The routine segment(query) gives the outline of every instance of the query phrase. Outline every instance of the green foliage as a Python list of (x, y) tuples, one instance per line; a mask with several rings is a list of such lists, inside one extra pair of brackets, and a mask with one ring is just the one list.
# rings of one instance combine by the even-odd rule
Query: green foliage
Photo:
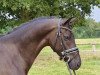
[[(81, 20), (85, 20), (83, 19), (87, 13), (89, 15), (91, 12), (91, 8), (94, 6), (99, 6), (100, 2), (99, 0), (0, 0), (0, 24), (3, 26), (0, 26), (1, 27), (5, 27), (5, 24), (9, 18), (7, 17), (12, 17), (12, 20), (18, 20), (24, 22), (25, 22), (36, 17), (45, 16), (55, 16), (68, 17), (66, 18), (70, 17), (75, 16), (73, 17), (78, 17), (81, 23)], [(16, 24), (15, 25), (16, 27)]]
[[(9, 30), (10, 31), (9, 27), (10, 28), (12, 28), (16, 26), (21, 24), (22, 23), (37, 17), (44, 16), (57, 16), (66, 18), (73, 17), (77, 17), (78, 19), (78, 24), (76, 24), (82, 26), (87, 24), (88, 22), (89, 27), (90, 29), (85, 30), (85, 28), (84, 27), (80, 29), (75, 29), (80, 32), (76, 32), (81, 34), (76, 36), (79, 37), (87, 37), (83, 34), (88, 32), (91, 31), (91, 32), (86, 35), (89, 36), (87, 35), (92, 36), (94, 36), (91, 34), (94, 34), (93, 26), (90, 26), (92, 23), (89, 24), (88, 21), (86, 24), (85, 21), (85, 15), (90, 15), (91, 11), (91, 7), (92, 9), (95, 5), (96, 6), (100, 7), (100, 0), (0, 0), (0, 33), (5, 33), (5, 32)], [(98, 32), (95, 34), (99, 35)], [(7, 29), (8, 27), (8, 30)], [(80, 33), (81, 32), (83, 33)]]
[(75, 26), (73, 30), (76, 38), (100, 38), (100, 23), (95, 22), (93, 19), (87, 19), (85, 23), (85, 26), (80, 26), (76, 27)]
[(4, 34), (12, 30), (12, 27), (7, 26), (7, 27), (4, 28), (6, 29), (2, 29), (1, 28), (0, 33)]

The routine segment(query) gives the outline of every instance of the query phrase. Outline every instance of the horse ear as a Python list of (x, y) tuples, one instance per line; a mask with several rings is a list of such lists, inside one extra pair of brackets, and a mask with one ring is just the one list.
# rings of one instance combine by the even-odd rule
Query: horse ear
[(76, 20), (76, 18), (72, 17), (64, 21), (63, 25), (66, 26), (64, 25), (70, 26), (74, 25), (73, 24)]

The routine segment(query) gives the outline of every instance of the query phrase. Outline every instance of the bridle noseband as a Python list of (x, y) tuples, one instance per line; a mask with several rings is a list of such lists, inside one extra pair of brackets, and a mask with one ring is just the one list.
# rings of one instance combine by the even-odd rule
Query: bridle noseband
[[(71, 31), (72, 33), (72, 30), (66, 27), (63, 27), (61, 24), (61, 20), (63, 19), (59, 19), (58, 28), (57, 35), (56, 36), (56, 40), (54, 44), (55, 45), (54, 48), (56, 47), (57, 41), (58, 39), (60, 42), (60, 44), (63, 50), (61, 53), (63, 57), (61, 58), (63, 59), (70, 54), (78, 51), (78, 48), (76, 47), (69, 49), (67, 49), (64, 43), (65, 39), (63, 42), (63, 38), (61, 36), (62, 32), (61, 29), (65, 29)], [(70, 75), (72, 75), (71, 69), (69, 67), (68, 63), (70, 60), (70, 56), (67, 62), (66, 60), (66, 62)], [(73, 69), (74, 75), (76, 75), (75, 71)]]
[(69, 55), (67, 54), (73, 53), (78, 51), (78, 48), (77, 47), (73, 47), (75, 48), (68, 49), (61, 52), (63, 56), (65, 55)]

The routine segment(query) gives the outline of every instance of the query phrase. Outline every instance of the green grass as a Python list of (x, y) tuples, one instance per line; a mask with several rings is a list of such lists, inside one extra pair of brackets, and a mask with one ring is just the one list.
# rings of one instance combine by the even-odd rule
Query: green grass
[[(39, 55), (33, 65), (31, 69), (30, 70), (28, 75), (69, 75), (69, 73), (67, 69), (67, 67), (63, 61), (60, 61), (58, 55), (57, 55), (53, 52), (52, 51), (49, 47), (48, 47), (44, 49)], [(99, 75), (100, 73), (100, 52), (95, 53), (91, 52), (89, 53), (84, 52), (80, 53), (81, 55), (82, 60), (82, 64), (79, 70), (75, 72), (77, 72), (77, 75)]]
[(76, 44), (88, 44), (90, 45), (77, 45), (80, 50), (92, 50), (92, 45), (91, 44), (98, 44), (94, 46), (96, 46), (96, 50), (100, 50), (100, 38), (96, 38), (94, 39), (78, 39), (74, 40), (76, 41)]
[[(50, 47), (47, 47), (43, 49), (35, 61), (28, 74), (29, 75), (69, 75), (69, 72), (68, 72), (66, 64), (62, 61), (60, 61), (58, 55), (51, 50)], [(100, 75), (100, 53), (99, 51), (95, 52), (91, 52), (93, 51), (89, 52), (80, 52), (81, 57), (82, 61), (82, 64), (79, 70), (76, 71), (77, 75)], [(91, 46), (82, 46), (79, 48), (86, 49), (90, 49)], [(100, 47), (98, 47), (99, 48), (100, 50)]]
[[(92, 47), (92, 45), (77, 45), (77, 47), (81, 50), (93, 50)], [(96, 45), (95, 48), (96, 46), (96, 50), (100, 50), (100, 45)]]
[(99, 44), (100, 44), (100, 38), (91, 38), (87, 39), (77, 39), (75, 40), (77, 44), (89, 44), (87, 43), (92, 44), (96, 44), (94, 43)]

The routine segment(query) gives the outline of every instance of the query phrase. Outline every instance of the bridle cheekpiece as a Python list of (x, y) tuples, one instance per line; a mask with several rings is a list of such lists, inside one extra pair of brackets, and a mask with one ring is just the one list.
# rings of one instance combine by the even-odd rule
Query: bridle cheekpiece
[[(61, 47), (63, 48), (63, 51), (61, 53), (63, 57), (61, 58), (63, 59), (70, 54), (78, 51), (78, 48), (76, 47), (69, 49), (67, 49), (61, 36), (62, 32), (61, 29), (65, 29), (71, 31), (72, 33), (72, 30), (66, 27), (62, 26), (61, 21), (62, 19), (60, 17), (58, 24), (58, 29), (56, 37), (56, 40), (54, 45), (56, 45), (53, 47), (56, 47), (57, 39), (59, 39)], [(66, 62), (70, 75), (72, 75), (71, 69), (69, 67), (68, 63), (70, 60), (70, 56), (67, 62), (66, 60)], [(74, 75), (76, 75), (75, 71), (73, 69)]]

